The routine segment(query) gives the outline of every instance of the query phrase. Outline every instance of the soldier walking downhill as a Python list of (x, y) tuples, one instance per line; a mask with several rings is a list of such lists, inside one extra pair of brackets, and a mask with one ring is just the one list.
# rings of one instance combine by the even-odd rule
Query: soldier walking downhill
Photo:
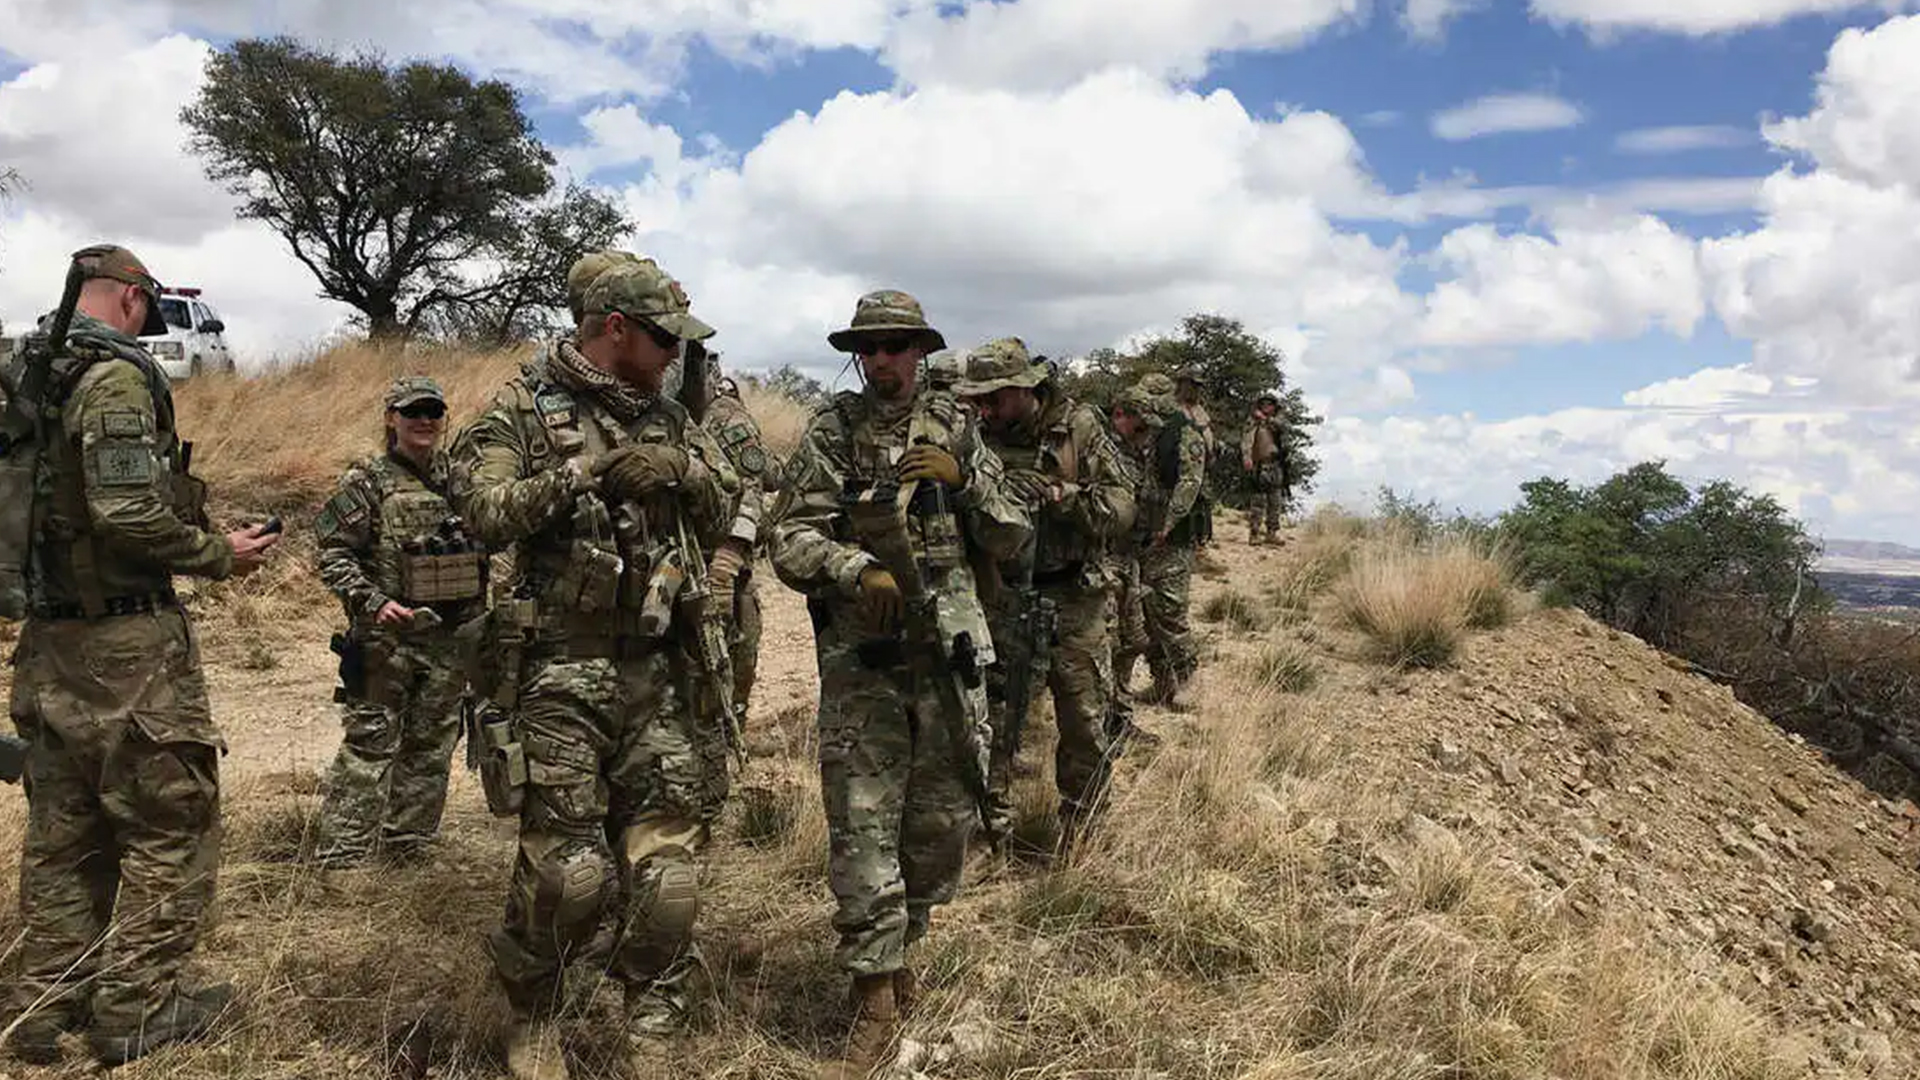
[(489, 755), (507, 774), (484, 779), (520, 817), (519, 843), (503, 926), (489, 935), (488, 950), (513, 1012), (506, 1048), (509, 1069), (518, 1080), (558, 1080), (568, 1075), (551, 1022), (568, 962), (603, 955), (624, 988), (629, 1065), (639, 1075), (672, 1075), (670, 1038), (684, 1030), (702, 968), (693, 940), (702, 853), (728, 791), (724, 717), (694, 715), (701, 673), (693, 612), (680, 603), (708, 548), (722, 535), (736, 480), (720, 448), (662, 390), (664, 374), (683, 344), (714, 333), (690, 313), (680, 285), (649, 259), (612, 259), (582, 290), (582, 317), (575, 335), (548, 344), (456, 440), (455, 466), (466, 473), (462, 513), (481, 540), (515, 547), (513, 593), (493, 611), (513, 742)]
[(109, 1067), (143, 1056), (164, 1043), (201, 1037), (232, 998), (226, 983), (192, 989), (182, 975), (215, 892), (220, 843), (218, 758), (226, 747), (212, 720), (196, 641), (172, 586), (175, 573), (221, 579), (254, 571), (279, 535), (259, 528), (220, 534), (209, 530), (203, 485), (188, 474), (190, 445), (179, 440), (168, 381), (135, 336), (162, 332), (158, 281), (125, 248), (101, 246), (75, 253), (60, 311), (27, 341), (23, 363), (42, 366), (35, 494), (0, 508), (0, 513), (23, 515), (4, 527), (30, 545), (23, 583), (27, 613), (14, 663), (11, 715), (28, 746), (25, 779), (29, 816), (21, 853), (19, 974), (5, 993), (12, 1019), (8, 1048), (25, 1061), (49, 1064), (60, 1058), (59, 1033), (87, 1028), (93, 1054)]
[(341, 655), (343, 742), (328, 774), (326, 793), (317, 821), (314, 859), (329, 866), (353, 866), (377, 849), (392, 858), (417, 857), (437, 833), (447, 794), (451, 759), (460, 733), (460, 710), (467, 679), (462, 651), (453, 630), (480, 612), (485, 590), (486, 552), (453, 514), (449, 501), (450, 465), (440, 446), (447, 405), (438, 383), (419, 375), (395, 379), (384, 397), (386, 452), (351, 466), (316, 519), (318, 574), (344, 606), (350, 629), (334, 641)]
[(1148, 635), (1147, 660), (1153, 676), (1152, 702), (1171, 705), (1198, 665), (1190, 630), (1188, 613), (1195, 538), (1195, 507), (1200, 494), (1205, 457), (1201, 437), (1174, 400), (1170, 381), (1163, 375), (1150, 373), (1123, 394), (1113, 411), (1114, 427), (1125, 445), (1134, 452), (1142, 479), (1134, 530), (1140, 570), (1141, 601)]
[(1283, 422), (1279, 415), (1279, 401), (1273, 393), (1260, 395), (1241, 439), (1242, 466), (1252, 478), (1255, 491), (1248, 513), (1248, 544), (1275, 541), (1279, 531), (1288, 485)]
[[(830, 884), (837, 901), (838, 961), (852, 974), (856, 1019), (843, 1055), (820, 1072), (828, 1080), (863, 1079), (886, 1055), (917, 987), (905, 951), (926, 933), (931, 909), (955, 895), (984, 790), (985, 693), (978, 679), (962, 693), (901, 631), (909, 617), (961, 661), (966, 645), (983, 666), (993, 654), (968, 557), (1009, 560), (1028, 539), (1028, 519), (1005, 493), (1002, 468), (955, 397), (923, 387), (918, 369), (927, 352), (945, 347), (913, 297), (891, 289), (862, 296), (849, 327), (828, 336), (833, 348), (859, 357), (865, 390), (841, 393), (815, 413), (794, 456), (773, 515), (772, 560), (782, 581), (806, 595), (815, 633), (821, 687), (818, 718), (822, 787), (830, 834)], [(866, 521), (894, 527), (886, 545), (857, 530)], [(895, 483), (912, 501), (903, 513), (889, 500)], [(937, 627), (928, 630), (929, 607), (937, 612)]]
[(993, 823), (1004, 836), (1010, 809), (1008, 790), (1020, 732), (1036, 685), (1051, 690), (1058, 733), (1054, 769), (1059, 798), (1059, 850), (1064, 856), (1097, 810), (1107, 787), (1109, 759), (1107, 720), (1114, 690), (1106, 620), (1107, 584), (1103, 561), (1110, 542), (1125, 535), (1133, 523), (1134, 499), (1129, 475), (1099, 413), (1067, 396), (1044, 362), (1034, 363), (1020, 338), (1002, 338), (970, 352), (956, 393), (979, 409), (986, 443), (1006, 467), (1007, 487), (1033, 520), (1033, 539), (1017, 559), (999, 566), (1000, 588), (988, 610), (998, 659), (990, 684), (994, 736), (990, 786), (1001, 821)]

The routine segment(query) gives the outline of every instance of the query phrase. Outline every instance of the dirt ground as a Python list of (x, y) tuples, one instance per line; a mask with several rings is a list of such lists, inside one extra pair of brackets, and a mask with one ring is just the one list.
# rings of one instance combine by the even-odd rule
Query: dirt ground
[[(1703, 989), (1732, 993), (1792, 1041), (1787, 1073), (1624, 1069), (1616, 1075), (1909, 1075), (1920, 1054), (1920, 813), (1879, 800), (1713, 685), (1577, 614), (1543, 610), (1473, 639), (1458, 666), (1435, 672), (1392, 671), (1365, 661), (1356, 638), (1318, 611), (1243, 629), (1195, 617), (1205, 663), (1191, 713), (1142, 709), (1142, 724), (1169, 737), (1165, 756), (1202, 741), (1212, 719), (1254, 699), (1247, 667), (1279, 643), (1298, 645), (1320, 665), (1319, 686), (1286, 701), (1286, 722), (1326, 740), (1360, 784), (1524, 886), (1531, 904), (1558, 920), (1629, 927), (1646, 955), (1670, 959)], [(324, 618), (270, 632), (224, 625), (202, 622), (216, 715), (232, 747), (224, 763), (229, 831), (218, 922), (201, 951), (205, 967), (236, 979), (246, 1005), (208, 1046), (173, 1049), (119, 1072), (126, 1077), (494, 1076), (499, 1059), (481, 1036), (500, 1018), (479, 939), (498, 919), (512, 853), (513, 825), (487, 816), (476, 780), (457, 767), (444, 838), (429, 866), (317, 872), (296, 859), (338, 731)], [(801, 1076), (844, 1028), (844, 984), (834, 970), (811, 723), (817, 685), (805, 608), (761, 566), (766, 631), (749, 739), (755, 760), (740, 782), (711, 866), (701, 934), (727, 1000), (719, 1019), (690, 1045), (682, 1076)], [(1034, 866), (976, 866), (965, 895), (936, 919), (936, 1018), (910, 1033), (927, 1056), (916, 1076), (1554, 1076), (1554, 1072), (1388, 1067), (1259, 1071), (1260, 1055), (1323, 1044), (1196, 1019), (1186, 1040), (1104, 1054), (1101, 1068), (1046, 1065), (1080, 1059), (1003, 1036), (1019, 1053), (968, 1049), (968, 1024), (1041, 1026), (1042, 970), (1062, 961), (1052, 922), (1027, 925), (1033, 900), (1057, 901)], [(1224, 986), (1202, 966), (1170, 984), (1116, 980), (1064, 1030), (1087, 1056), (1126, 1034), (1108, 1029), (1178, 1009), (1151, 989), (1174, 984), (1201, 995)], [(1195, 612), (1222, 590), (1257, 596), (1285, 577), (1292, 549), (1244, 546), (1230, 517), (1195, 582)], [(618, 1076), (603, 1005), (577, 1021), (575, 1075)], [(1030, 819), (1045, 816), (1050, 725), (1039, 721), (1020, 800)], [(1384, 901), (1378, 877), (1343, 875), (1327, 892), (1363, 921)], [(1150, 781), (1156, 755), (1141, 751), (1122, 758), (1115, 813), (1129, 813), (1129, 790)], [(0, 790), (0, 854), (14, 852), (24, 821), (18, 790)], [(1331, 850), (1349, 830), (1301, 814), (1294, 833)], [(78, 1048), (63, 1068), (38, 1071), (0, 1062), (0, 1080), (83, 1075)], [(0, 944), (18, 934), (13, 881), (0, 882)], [(1073, 938), (1065, 951), (1122, 949), (1111, 928), (1106, 939)], [(1394, 874), (1392, 846), (1367, 856)]]

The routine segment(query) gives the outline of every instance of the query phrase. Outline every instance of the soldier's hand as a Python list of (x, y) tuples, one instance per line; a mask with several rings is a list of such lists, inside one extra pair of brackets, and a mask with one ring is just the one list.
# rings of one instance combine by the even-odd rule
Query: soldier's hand
[(861, 572), (859, 584), (859, 596), (862, 612), (870, 628), (879, 633), (890, 633), (899, 626), (904, 609), (904, 598), (899, 586), (890, 571), (877, 566), (870, 566)]
[(1052, 480), (1039, 471), (1030, 469), (1011, 469), (1005, 474), (1008, 485), (1019, 499), (1024, 502), (1038, 502), (1043, 503), (1051, 501), (1051, 491), (1054, 485)]
[(281, 539), (282, 532), (264, 532), (264, 526), (255, 526), (228, 533), (226, 538), (233, 552), (232, 577), (243, 577), (258, 569), (264, 564), (266, 552)]
[(1254, 470), (1254, 463), (1251, 455), (1243, 456), (1243, 470), (1250, 472)]
[(897, 476), (901, 482), (922, 481), (934, 481), (956, 490), (963, 486), (960, 462), (944, 448), (928, 444), (921, 444), (909, 448), (902, 457), (898, 465)]
[(394, 626), (410, 623), (416, 615), (415, 609), (404, 606), (394, 601), (386, 601), (376, 614), (375, 623), (382, 626)]
[(717, 593), (730, 593), (748, 557), (743, 544), (736, 540), (729, 540), (718, 548), (711, 558), (708, 573), (709, 587)]
[(620, 447), (607, 452), (593, 462), (592, 471), (599, 477), (602, 493), (618, 501), (638, 499), (683, 480), (689, 468), (690, 460), (685, 450), (664, 444), (649, 443)]

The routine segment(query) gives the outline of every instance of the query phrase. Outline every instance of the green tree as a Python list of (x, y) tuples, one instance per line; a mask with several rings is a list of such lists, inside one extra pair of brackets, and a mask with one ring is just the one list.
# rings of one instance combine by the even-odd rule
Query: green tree
[(1517, 555), (1523, 579), (1542, 587), (1550, 599), (1575, 605), (1609, 624), (1663, 647), (1677, 647), (1720, 615), (1738, 609), (1785, 630), (1820, 597), (1810, 582), (1817, 546), (1773, 497), (1753, 494), (1724, 481), (1709, 482), (1696, 492), (1667, 472), (1663, 462), (1641, 463), (1591, 488), (1577, 487), (1561, 479), (1541, 478), (1522, 485), (1522, 501), (1500, 518), (1499, 531)]
[[(510, 325), (531, 301), (520, 262), (531, 253), (569, 245), (528, 233), (556, 225), (582, 241), (606, 225), (606, 215), (572, 193), (551, 213), (538, 208), (552, 188), (552, 156), (535, 136), (512, 86), (496, 80), (478, 81), (453, 66), (414, 61), (392, 67), (373, 53), (344, 59), (283, 38), (240, 41), (210, 58), (201, 92), (180, 114), (209, 178), (225, 183), (240, 200), (239, 215), (268, 223), (316, 277), (322, 294), (357, 308), (375, 337), (405, 335), (443, 320), (475, 320), (488, 310)], [(475, 283), (475, 266), (501, 267), (499, 279)]]
[(632, 227), (621, 211), (603, 196), (572, 184), (558, 201), (522, 211), (523, 220), (495, 255), (497, 270), (473, 280), (439, 282), (417, 305), (432, 314), (425, 324), (443, 337), (492, 348), (564, 329), (567, 300), (564, 280), (554, 269), (566, 267), (588, 252), (609, 248)]
[(1244, 479), (1237, 447), (1253, 402), (1263, 393), (1273, 393), (1279, 401), (1286, 432), (1281, 449), (1286, 458), (1293, 493), (1310, 491), (1321, 464), (1312, 452), (1314, 428), (1323, 421), (1308, 406), (1300, 389), (1289, 385), (1285, 370), (1285, 356), (1277, 347), (1246, 330), (1241, 321), (1213, 314), (1195, 314), (1183, 319), (1178, 335), (1149, 339), (1128, 353), (1105, 348), (1089, 353), (1070, 369), (1065, 380), (1076, 397), (1108, 409), (1121, 390), (1151, 371), (1167, 374), (1198, 373), (1204, 388), (1204, 400), (1222, 448), (1213, 465), (1216, 489), (1227, 494), (1239, 489)]

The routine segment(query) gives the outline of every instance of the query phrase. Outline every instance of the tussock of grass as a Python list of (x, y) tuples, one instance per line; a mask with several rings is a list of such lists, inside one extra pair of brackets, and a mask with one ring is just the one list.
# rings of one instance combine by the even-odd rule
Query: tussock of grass
[(1399, 544), (1373, 545), (1361, 550), (1339, 592), (1339, 611), (1344, 620), (1368, 638), (1375, 658), (1396, 667), (1442, 667), (1454, 662), (1469, 629), (1502, 626), (1512, 617), (1514, 600), (1505, 569), (1499, 561), (1464, 541), (1447, 541), (1435, 550)]
[(1229, 588), (1215, 594), (1201, 605), (1200, 616), (1203, 620), (1213, 622), (1224, 622), (1235, 630), (1243, 632), (1255, 632), (1267, 629), (1272, 623), (1271, 615), (1256, 599), (1233, 588)]
[(1312, 689), (1319, 679), (1320, 669), (1311, 649), (1297, 640), (1286, 640), (1263, 646), (1250, 663), (1250, 670), (1256, 684), (1263, 688), (1284, 693), (1304, 693)]

